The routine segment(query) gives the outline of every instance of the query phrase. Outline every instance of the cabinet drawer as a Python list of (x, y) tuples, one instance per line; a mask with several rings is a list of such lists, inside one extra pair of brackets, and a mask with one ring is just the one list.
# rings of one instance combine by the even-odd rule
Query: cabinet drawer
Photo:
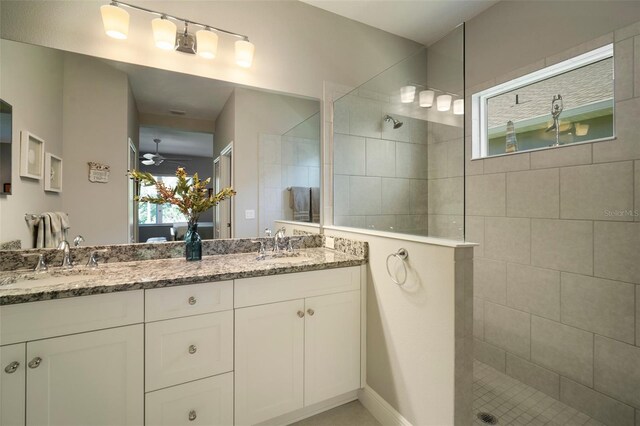
[(146, 426), (188, 426), (197, 425), (220, 426), (228, 426), (233, 424), (233, 373), (227, 373), (214, 377), (208, 378), (146, 394)]
[(147, 392), (174, 385), (226, 372), (233, 370), (233, 311), (222, 312), (156, 322), (146, 324), (145, 343), (145, 388)]
[(235, 308), (303, 298), (360, 289), (360, 266), (341, 268), (314, 271), (235, 280), (234, 290)]
[(120, 326), (143, 322), (143, 290), (136, 290), (106, 294), (76, 297), (4, 306), (0, 308), (0, 337), (3, 344), (15, 343)]
[(227, 281), (217, 282), (178, 286), (149, 290), (145, 294), (145, 318), (147, 322), (215, 312), (233, 309), (233, 281)]

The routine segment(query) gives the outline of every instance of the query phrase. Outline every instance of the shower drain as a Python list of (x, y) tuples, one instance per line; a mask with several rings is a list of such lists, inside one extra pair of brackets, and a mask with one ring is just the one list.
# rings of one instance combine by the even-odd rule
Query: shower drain
[(497, 417), (489, 413), (485, 412), (480, 412), (477, 414), (477, 418), (481, 420), (483, 423), (493, 425), (497, 425), (498, 421)]

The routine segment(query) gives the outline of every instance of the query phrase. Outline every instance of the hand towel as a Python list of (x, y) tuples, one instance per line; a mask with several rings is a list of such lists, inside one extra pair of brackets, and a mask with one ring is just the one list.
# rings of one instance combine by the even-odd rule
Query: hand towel
[(290, 206), (293, 211), (293, 220), (296, 221), (309, 222), (311, 213), (310, 210), (310, 188), (306, 187), (291, 187), (290, 194)]
[(311, 222), (316, 223), (320, 223), (320, 187), (311, 187), (311, 214), (312, 212)]

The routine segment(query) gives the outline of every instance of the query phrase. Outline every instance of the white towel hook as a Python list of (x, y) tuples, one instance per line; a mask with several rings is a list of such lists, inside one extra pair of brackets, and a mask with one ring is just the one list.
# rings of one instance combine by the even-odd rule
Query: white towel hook
[[(405, 261), (408, 257), (408, 252), (405, 248), (400, 248), (397, 252), (389, 254), (386, 260), (386, 264), (387, 272), (391, 280), (396, 284), (400, 286), (404, 285), (407, 279), (408, 275), (407, 269)], [(404, 277), (402, 281), (396, 280), (392, 274), (389, 265), (389, 260), (393, 257), (399, 259), (403, 267), (404, 273)]]

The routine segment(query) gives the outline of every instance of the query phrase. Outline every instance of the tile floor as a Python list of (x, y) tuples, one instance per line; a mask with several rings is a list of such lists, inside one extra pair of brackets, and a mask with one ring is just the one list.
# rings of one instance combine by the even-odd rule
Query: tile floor
[(518, 426), (525, 425), (536, 426), (540, 425), (555, 426), (604, 426), (604, 424), (569, 406), (483, 363), (474, 360), (474, 397), (472, 426), (486, 426), (487, 424), (476, 418), (477, 412), (489, 412), (498, 418), (498, 425), (507, 425)]

